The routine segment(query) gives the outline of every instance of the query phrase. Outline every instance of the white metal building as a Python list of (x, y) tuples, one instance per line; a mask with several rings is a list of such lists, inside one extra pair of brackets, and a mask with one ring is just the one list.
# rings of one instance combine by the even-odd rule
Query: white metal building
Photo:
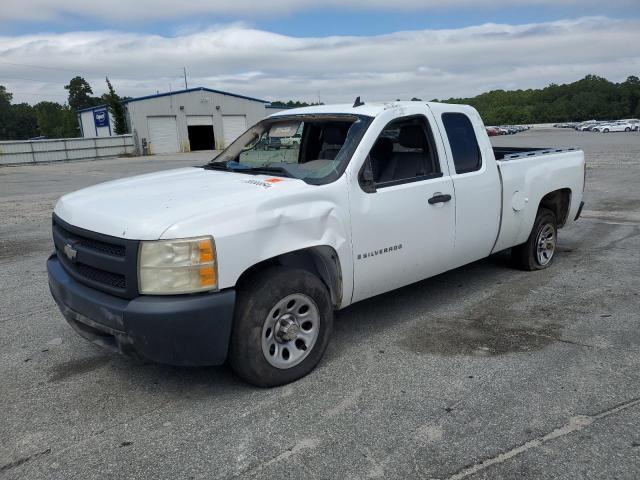
[(137, 147), (141, 153), (154, 154), (183, 152), (195, 150), (222, 149), (234, 140), (250, 126), (256, 123), (267, 115), (265, 107), (266, 101), (222, 91), (201, 87), (130, 99), (125, 102), (128, 123)]
[(114, 120), (106, 105), (101, 105), (82, 109), (77, 111), (78, 120), (80, 127), (82, 138), (110, 137), (116, 134), (113, 130)]

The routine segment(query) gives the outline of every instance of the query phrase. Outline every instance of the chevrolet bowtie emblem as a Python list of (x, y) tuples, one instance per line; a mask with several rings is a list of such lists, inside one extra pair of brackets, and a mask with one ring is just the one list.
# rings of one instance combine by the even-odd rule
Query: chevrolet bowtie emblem
[(77, 250), (76, 250), (69, 244), (65, 244), (64, 249), (63, 248), (64, 253), (70, 261), (74, 262), (76, 258), (77, 254)]

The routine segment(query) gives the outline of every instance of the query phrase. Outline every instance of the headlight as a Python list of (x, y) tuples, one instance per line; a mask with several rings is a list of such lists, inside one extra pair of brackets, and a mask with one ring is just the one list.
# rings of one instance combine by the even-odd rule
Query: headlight
[(166, 294), (183, 294), (213, 290), (217, 288), (217, 267), (214, 240), (210, 237), (195, 238), (174, 240), (146, 241), (141, 241), (138, 266), (139, 290), (141, 294), (161, 295)]

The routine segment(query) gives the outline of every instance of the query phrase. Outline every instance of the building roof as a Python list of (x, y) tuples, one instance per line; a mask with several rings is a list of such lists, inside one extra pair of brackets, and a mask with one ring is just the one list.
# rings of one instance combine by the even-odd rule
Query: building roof
[(167, 96), (193, 92), (202, 91), (235, 97), (251, 101), (259, 102), (264, 104), (269, 103), (268, 101), (246, 96), (223, 91), (219, 90), (212, 89), (204, 87), (196, 87), (192, 88), (161, 93), (145, 96), (124, 100), (123, 104), (144, 100)]
[(105, 104), (101, 104), (103, 105), (98, 105), (90, 107), (82, 108), (83, 109), (79, 109), (75, 112), (79, 113), (87, 111), (92, 111), (98, 109), (107, 108), (107, 105)]

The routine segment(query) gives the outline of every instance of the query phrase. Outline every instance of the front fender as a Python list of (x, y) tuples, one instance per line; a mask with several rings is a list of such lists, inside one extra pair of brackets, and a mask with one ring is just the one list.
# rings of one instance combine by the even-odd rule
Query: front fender
[(234, 287), (242, 273), (258, 263), (290, 252), (318, 246), (330, 246), (336, 251), (342, 268), (342, 299), (350, 298), (353, 286), (353, 266), (348, 209), (348, 195), (345, 176), (330, 184), (317, 186), (312, 185), (281, 195), (266, 195), (257, 202), (241, 204), (209, 216), (199, 216), (173, 226), (170, 233), (175, 237), (185, 237), (203, 235), (203, 229), (214, 237), (218, 263), (219, 289)]

